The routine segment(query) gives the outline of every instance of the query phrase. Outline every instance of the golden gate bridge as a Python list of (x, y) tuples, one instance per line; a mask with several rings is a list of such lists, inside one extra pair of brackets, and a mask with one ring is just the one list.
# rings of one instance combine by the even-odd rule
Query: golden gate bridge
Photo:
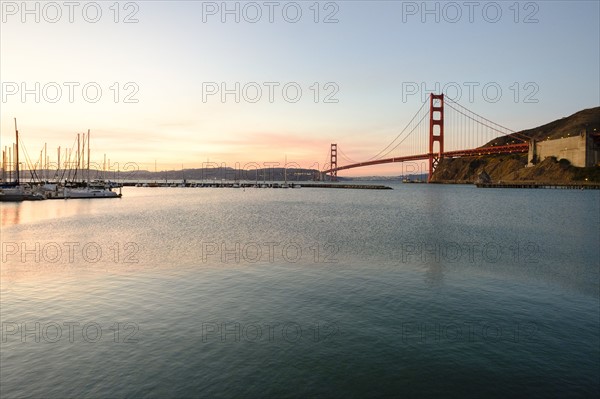
[[(345, 155), (336, 143), (331, 144), (329, 155), (330, 161), (321, 172), (323, 178), (328, 175), (331, 181), (336, 181), (338, 171), (383, 164), (424, 160), (428, 160), (428, 182), (443, 158), (465, 157), (494, 154), (527, 153), (529, 148), (529, 141), (528, 137), (494, 122), (470, 110), (442, 94), (430, 94), (430, 96), (398, 135), (376, 155), (363, 162), (356, 162)], [(346, 162), (342, 165), (337, 159)]]

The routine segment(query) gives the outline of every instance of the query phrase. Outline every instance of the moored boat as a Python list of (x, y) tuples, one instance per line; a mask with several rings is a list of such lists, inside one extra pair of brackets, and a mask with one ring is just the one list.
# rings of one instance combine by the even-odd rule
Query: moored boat
[(33, 188), (27, 185), (17, 185), (19, 186), (8, 187), (4, 187), (0, 188), (0, 201), (17, 201), (42, 200), (47, 199), (43, 193), (35, 191)]
[(90, 187), (81, 187), (77, 188), (65, 187), (63, 196), (65, 199), (74, 198), (72, 199), (83, 198), (117, 198), (122, 196), (121, 193), (115, 192), (108, 188), (100, 187), (88, 186)]

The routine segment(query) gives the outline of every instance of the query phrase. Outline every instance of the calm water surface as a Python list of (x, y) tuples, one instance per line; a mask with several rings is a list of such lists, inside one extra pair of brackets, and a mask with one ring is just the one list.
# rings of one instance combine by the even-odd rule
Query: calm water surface
[(469, 186), (399, 185), (392, 191), (163, 188), (125, 188), (121, 199), (43, 201), (1, 205), (2, 230), (1, 305), (2, 334), (0, 387), (2, 397), (66, 398), (171, 397), (557, 397), (593, 397), (600, 391), (599, 291), (600, 193), (596, 191), (477, 189)]

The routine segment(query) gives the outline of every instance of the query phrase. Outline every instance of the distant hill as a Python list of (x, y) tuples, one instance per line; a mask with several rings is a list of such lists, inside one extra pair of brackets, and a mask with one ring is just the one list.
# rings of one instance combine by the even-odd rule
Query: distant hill
[(407, 178), (412, 180), (419, 181), (427, 181), (428, 177), (427, 173), (423, 174), (414, 174), (394, 176), (378, 176), (376, 175), (372, 176), (350, 177), (339, 177), (338, 175), (338, 180), (347, 181), (402, 181)]
[[(180, 182), (185, 179), (187, 181), (238, 180), (261, 181), (282, 181), (286, 179), (291, 182), (298, 181), (311, 181), (320, 173), (315, 169), (277, 168), (247, 169), (236, 169), (229, 167), (205, 168), (177, 170), (169, 170), (157, 172), (136, 169), (133, 163), (124, 170), (113, 170), (105, 172), (95, 169), (90, 169), (89, 174), (89, 179), (102, 179), (132, 182), (143, 181), (154, 182)], [(39, 170), (35, 171), (21, 170), (21, 176), (26, 180), (48, 180), (53, 181), (57, 179), (60, 181), (87, 178), (88, 172), (80, 170), (78, 175), (74, 176), (73, 171), (61, 171), (57, 174), (56, 170)]]
[[(600, 132), (600, 107), (581, 110), (570, 116), (562, 118), (538, 127), (517, 132), (518, 137), (523, 136), (537, 140), (555, 139), (579, 134), (581, 130), (587, 127), (591, 128), (591, 130), (595, 129)], [(485, 144), (484, 147), (495, 145), (501, 145), (508, 144), (515, 138), (508, 136), (498, 137)]]
[(287, 178), (288, 181), (312, 181), (319, 171), (313, 169), (279, 168), (245, 169), (236, 169), (229, 167), (220, 167), (216, 168), (205, 168), (163, 171), (159, 172), (153, 172), (145, 170), (140, 170), (121, 175), (123, 179), (134, 181), (139, 180), (171, 181), (194, 180), (233, 180), (282, 181)]

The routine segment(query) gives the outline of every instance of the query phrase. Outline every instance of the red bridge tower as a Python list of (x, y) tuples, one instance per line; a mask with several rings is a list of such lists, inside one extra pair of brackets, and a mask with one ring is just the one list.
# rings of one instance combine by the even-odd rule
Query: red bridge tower
[[(434, 171), (437, 167), (442, 158), (444, 150), (444, 95), (442, 94), (437, 95), (432, 93), (430, 96), (430, 123), (429, 146), (429, 171), (428, 182), (430, 182)], [(438, 151), (434, 154), (434, 143), (439, 142)]]
[(330, 157), (330, 180), (333, 181), (337, 181), (337, 144), (331, 144)]

